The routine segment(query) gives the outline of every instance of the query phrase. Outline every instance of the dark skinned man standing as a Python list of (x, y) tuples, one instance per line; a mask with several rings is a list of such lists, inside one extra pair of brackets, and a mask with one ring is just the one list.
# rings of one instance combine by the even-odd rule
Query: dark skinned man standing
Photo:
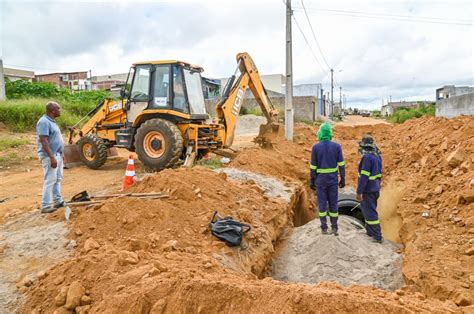
[(44, 176), (44, 180), (42, 193), (41, 208), (41, 213), (50, 213), (65, 205), (61, 194), (61, 181), (63, 177), (63, 158), (64, 142), (59, 128), (55, 120), (60, 114), (60, 107), (58, 103), (50, 101), (46, 105), (46, 114), (41, 117), (37, 123), (36, 129), (37, 133), (38, 155), (43, 168)]

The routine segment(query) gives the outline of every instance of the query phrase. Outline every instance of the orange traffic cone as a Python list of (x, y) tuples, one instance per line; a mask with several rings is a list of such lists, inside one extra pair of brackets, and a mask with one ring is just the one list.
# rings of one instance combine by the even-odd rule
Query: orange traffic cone
[(129, 157), (127, 166), (123, 183), (122, 187), (122, 191), (129, 187), (130, 186), (134, 183), (135, 172), (134, 159), (132, 153)]

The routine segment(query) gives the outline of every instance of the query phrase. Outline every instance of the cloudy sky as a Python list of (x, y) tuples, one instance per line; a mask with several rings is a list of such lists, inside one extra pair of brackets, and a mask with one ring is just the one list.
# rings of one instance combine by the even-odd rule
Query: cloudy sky
[[(5, 66), (33, 70), (38, 73), (85, 70), (91, 69), (93, 75), (120, 73), (127, 72), (131, 63), (142, 60), (179, 59), (204, 66), (204, 76), (217, 78), (231, 75), (235, 67), (235, 54), (243, 50), (250, 53), (262, 74), (285, 74), (285, 0), (117, 1), (42, 1), (0, 0), (0, 54)], [(306, 0), (293, 0), (294, 15), (293, 24), (293, 57), (294, 83), (322, 83), (325, 90), (330, 89), (329, 68), (334, 68), (337, 87), (341, 85), (349, 106), (376, 109), (390, 94), (393, 100), (434, 99), (436, 88), (450, 84), (474, 86), (474, 2), (449, 0), (374, 1)]]

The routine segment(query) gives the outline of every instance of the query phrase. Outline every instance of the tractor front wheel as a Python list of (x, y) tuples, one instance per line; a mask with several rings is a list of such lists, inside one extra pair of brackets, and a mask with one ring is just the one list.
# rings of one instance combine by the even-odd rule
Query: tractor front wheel
[(167, 120), (161, 119), (150, 119), (143, 123), (139, 128), (135, 136), (135, 142), (136, 152), (141, 162), (146, 166), (148, 170), (155, 171), (159, 171), (163, 169), (173, 167), (180, 157), (183, 150), (183, 140), (182, 135), (178, 127), (173, 123)]
[(87, 134), (80, 139), (77, 144), (79, 149), (80, 157), (83, 163), (88, 167), (92, 169), (97, 169), (101, 167), (106, 161), (107, 157), (107, 147), (102, 139), (92, 134)]

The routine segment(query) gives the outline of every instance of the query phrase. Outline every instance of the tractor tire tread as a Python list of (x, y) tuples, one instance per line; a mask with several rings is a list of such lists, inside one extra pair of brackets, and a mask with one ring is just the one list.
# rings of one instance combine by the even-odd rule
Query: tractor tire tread
[[(95, 135), (91, 134), (87, 134), (81, 138), (78, 142), (79, 147), (81, 154), (81, 159), (86, 166), (92, 169), (97, 169), (101, 167), (105, 163), (107, 159), (107, 147), (103, 140)], [(88, 143), (96, 147), (96, 155), (98, 157), (91, 161), (86, 159), (82, 152), (82, 144)]]
[(160, 124), (162, 124), (170, 130), (175, 144), (172, 148), (172, 157), (164, 164), (156, 165), (152, 165), (148, 164), (145, 158), (138, 153), (141, 149), (136, 150), (138, 157), (145, 166), (145, 170), (148, 172), (153, 172), (160, 171), (167, 168), (172, 168), (176, 163), (179, 159), (182, 153), (183, 147), (183, 138), (180, 130), (175, 124), (170, 121), (163, 119), (158, 118), (154, 118), (146, 121), (141, 125), (137, 132), (135, 136), (135, 144), (139, 138), (143, 137), (147, 134), (145, 132), (148, 127), (154, 127)]

